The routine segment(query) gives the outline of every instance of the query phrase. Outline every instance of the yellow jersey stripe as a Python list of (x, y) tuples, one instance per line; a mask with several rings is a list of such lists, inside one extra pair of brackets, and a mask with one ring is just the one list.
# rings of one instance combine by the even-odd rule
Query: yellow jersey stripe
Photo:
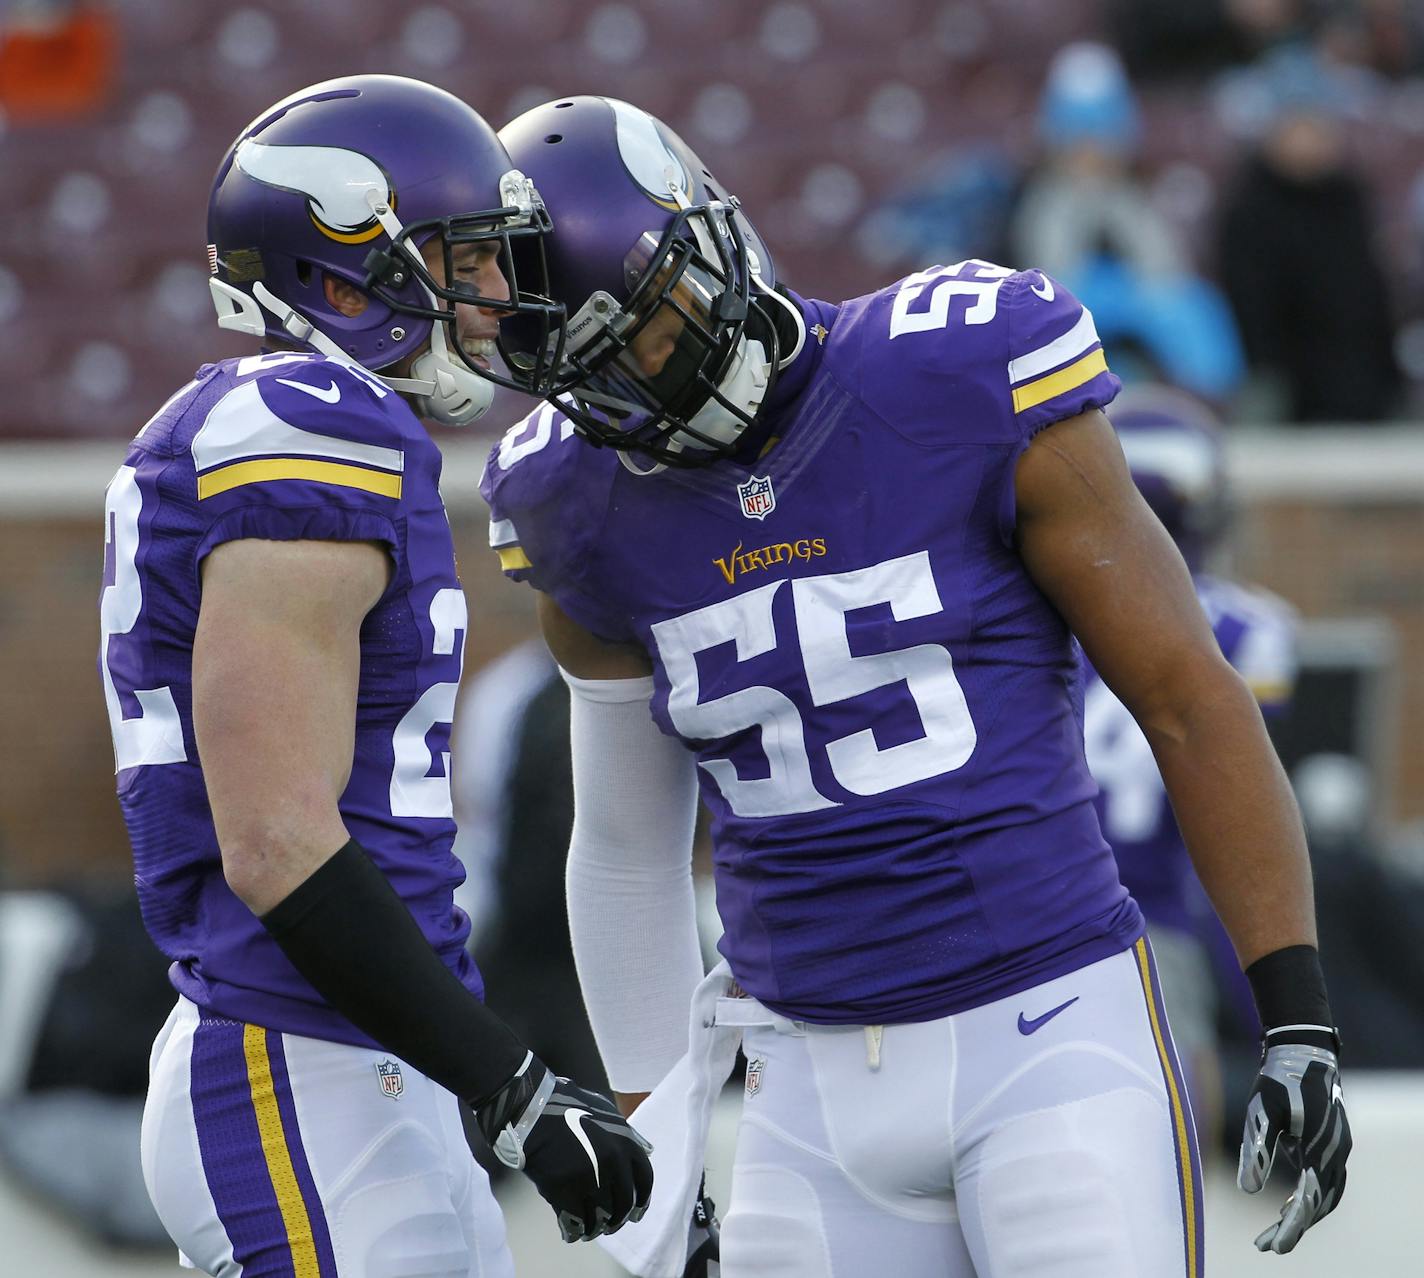
[(1200, 1278), (1199, 1259), (1197, 1252), (1197, 1213), (1199, 1209), (1197, 1190), (1193, 1177), (1189, 1128), (1182, 1097), (1163, 1033), (1162, 1021), (1153, 992), (1146, 939), (1140, 937), (1134, 947), (1150, 1021), (1160, 1063), (1169, 1094), (1182, 1187), (1188, 1278)]
[(1104, 352), (1101, 347), (1060, 370), (1013, 389), (1013, 406), (1015, 414), (1022, 412), (1082, 384), (1098, 374), (1108, 370)]
[(522, 548), (518, 546), (497, 549), (502, 570), (509, 571), (532, 567), (531, 562)]
[(249, 1024), (244, 1026), (243, 1042), (250, 1090), (265, 1159), (283, 1221), (296, 1278), (322, 1278), (312, 1226), (292, 1162), (277, 1101), (264, 1028)]
[(1288, 680), (1250, 682), (1248, 686), (1258, 702), (1268, 704), (1283, 702), (1289, 698), (1292, 690), (1292, 682)]
[(235, 463), (198, 475), (198, 499), (202, 500), (248, 484), (291, 479), (323, 483), (363, 490), (398, 500), (402, 490), (402, 477), (349, 464), (297, 458), (276, 458)]

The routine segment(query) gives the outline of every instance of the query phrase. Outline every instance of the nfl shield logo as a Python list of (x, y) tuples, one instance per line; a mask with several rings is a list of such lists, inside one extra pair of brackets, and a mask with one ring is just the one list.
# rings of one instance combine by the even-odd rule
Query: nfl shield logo
[(746, 517), (762, 520), (774, 510), (776, 501), (770, 477), (758, 477), (753, 475), (746, 483), (737, 485), (737, 490), (742, 512)]
[(753, 1098), (760, 1090), (765, 1063), (764, 1058), (754, 1058), (748, 1060), (745, 1074), (745, 1095), (747, 1099)]
[(388, 1098), (397, 1099), (403, 1094), (403, 1078), (400, 1063), (393, 1060), (387, 1060), (376, 1064), (376, 1069), (381, 1082), (383, 1092)]

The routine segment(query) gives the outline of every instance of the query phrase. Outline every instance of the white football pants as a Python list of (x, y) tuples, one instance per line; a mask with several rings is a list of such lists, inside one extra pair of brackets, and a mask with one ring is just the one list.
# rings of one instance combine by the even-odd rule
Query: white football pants
[(154, 1045), (142, 1133), (142, 1164), (149, 1193), (184, 1262), (218, 1278), (339, 1278), (512, 1278), (514, 1272), (502, 1216), (485, 1174), (468, 1151), (454, 1095), (387, 1053), (306, 1038), (200, 1014), (193, 1003), (181, 998)]
[(747, 1028), (743, 1039), (748, 1075), (722, 1243), (722, 1278), (1199, 1278), (1203, 1271), (1200, 1177), (1192, 1119), (1145, 940), (1133, 948), (1020, 994), (933, 1022), (874, 1027), (816, 1027), (787, 1021)]

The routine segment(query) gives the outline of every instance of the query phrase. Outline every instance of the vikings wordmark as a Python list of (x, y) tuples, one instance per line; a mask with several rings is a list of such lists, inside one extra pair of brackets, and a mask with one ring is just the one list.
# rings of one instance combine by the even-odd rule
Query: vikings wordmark
[(801, 538), (793, 542), (782, 542), (743, 552), (741, 542), (728, 557), (719, 557), (713, 560), (729, 584), (733, 584), (738, 576), (782, 563), (789, 563), (796, 559), (809, 560), (827, 555), (827, 546), (824, 538)]

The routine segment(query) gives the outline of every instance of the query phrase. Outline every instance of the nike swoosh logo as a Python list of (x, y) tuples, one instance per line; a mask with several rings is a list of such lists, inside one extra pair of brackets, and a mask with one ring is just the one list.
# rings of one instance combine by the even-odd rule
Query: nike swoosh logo
[(277, 378), (278, 383), (306, 393), (328, 404), (335, 404), (341, 399), (341, 391), (334, 381), (324, 390), (318, 387), (308, 384), (281, 378)]
[(571, 1108), (564, 1111), (563, 1117), (569, 1128), (583, 1148), (593, 1166), (595, 1186), (599, 1186), (599, 1165), (597, 1156), (587, 1135), (582, 1126), (582, 1120), (591, 1116), (587, 1110)]
[(1019, 1032), (1026, 1036), (1034, 1033), (1053, 1018), (1079, 1000), (1079, 995), (1052, 1009), (1039, 1017), (1029, 1020), (1024, 1017), (1023, 1012), (1019, 1013), (1017, 1023)]
[(1035, 285), (1030, 284), (1030, 290), (1046, 302), (1051, 302), (1055, 296), (1055, 290), (1051, 281), (1040, 272), (1040, 277), (1043, 283), (1042, 289)]

